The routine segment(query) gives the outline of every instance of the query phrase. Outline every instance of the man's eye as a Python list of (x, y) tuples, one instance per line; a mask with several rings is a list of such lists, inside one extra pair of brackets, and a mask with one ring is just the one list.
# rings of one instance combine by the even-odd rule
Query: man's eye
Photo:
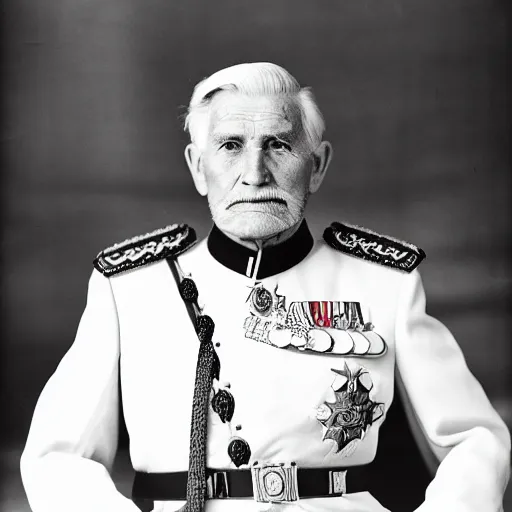
[(285, 150), (289, 151), (290, 150), (290, 146), (284, 142), (276, 139), (269, 141), (268, 146), (269, 149), (274, 150), (280, 151)]
[(222, 146), (222, 148), (228, 151), (236, 151), (240, 149), (240, 145), (238, 142), (232, 141), (226, 141)]

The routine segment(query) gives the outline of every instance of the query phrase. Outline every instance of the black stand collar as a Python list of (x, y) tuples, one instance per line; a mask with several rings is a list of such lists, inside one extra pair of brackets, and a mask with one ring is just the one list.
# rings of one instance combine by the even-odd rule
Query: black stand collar
[[(313, 238), (304, 219), (298, 230), (289, 238), (280, 244), (263, 249), (259, 268), (256, 278), (261, 279), (286, 271), (299, 263), (308, 255), (314, 244)], [(254, 270), (258, 252), (241, 245), (226, 236), (215, 224), (208, 237), (207, 244), (210, 254), (220, 263), (226, 267), (238, 273), (251, 277)]]

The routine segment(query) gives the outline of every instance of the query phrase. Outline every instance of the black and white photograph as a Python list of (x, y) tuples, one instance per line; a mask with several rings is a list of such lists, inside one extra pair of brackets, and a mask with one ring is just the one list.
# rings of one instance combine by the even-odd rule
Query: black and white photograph
[(0, 261), (1, 405), (0, 512), (512, 512), (511, 465), (512, 393), (512, 197), (510, 8), (504, 0), (261, 0), (257, 2), (179, 0), (5, 0), (1, 8), (2, 246)]

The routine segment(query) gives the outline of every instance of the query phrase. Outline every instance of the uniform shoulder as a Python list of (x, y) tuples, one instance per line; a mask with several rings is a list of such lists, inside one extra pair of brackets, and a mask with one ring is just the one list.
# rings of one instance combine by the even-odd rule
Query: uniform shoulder
[(196, 234), (194, 229), (185, 224), (173, 224), (142, 235), (137, 236), (115, 244), (101, 251), (93, 261), (94, 267), (105, 276), (110, 276), (167, 258), (179, 255), (192, 246), (196, 240)]
[(413, 271), (422, 261), (427, 256), (423, 250), (407, 242), (401, 241), (391, 237), (383, 235), (361, 227), (339, 222), (333, 222), (324, 232), (323, 237), (327, 244), (333, 248), (349, 255), (409, 273)]

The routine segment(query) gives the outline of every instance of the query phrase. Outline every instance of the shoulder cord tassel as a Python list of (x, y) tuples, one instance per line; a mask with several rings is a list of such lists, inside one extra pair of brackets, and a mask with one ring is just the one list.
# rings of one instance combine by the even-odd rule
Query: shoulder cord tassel
[(199, 348), (196, 370), (196, 375), (192, 407), (189, 456), (189, 466), (186, 497), (187, 502), (179, 511), (184, 512), (203, 512), (206, 495), (206, 458), (208, 402), (212, 384), (213, 354), (213, 345), (211, 341), (202, 342)]

